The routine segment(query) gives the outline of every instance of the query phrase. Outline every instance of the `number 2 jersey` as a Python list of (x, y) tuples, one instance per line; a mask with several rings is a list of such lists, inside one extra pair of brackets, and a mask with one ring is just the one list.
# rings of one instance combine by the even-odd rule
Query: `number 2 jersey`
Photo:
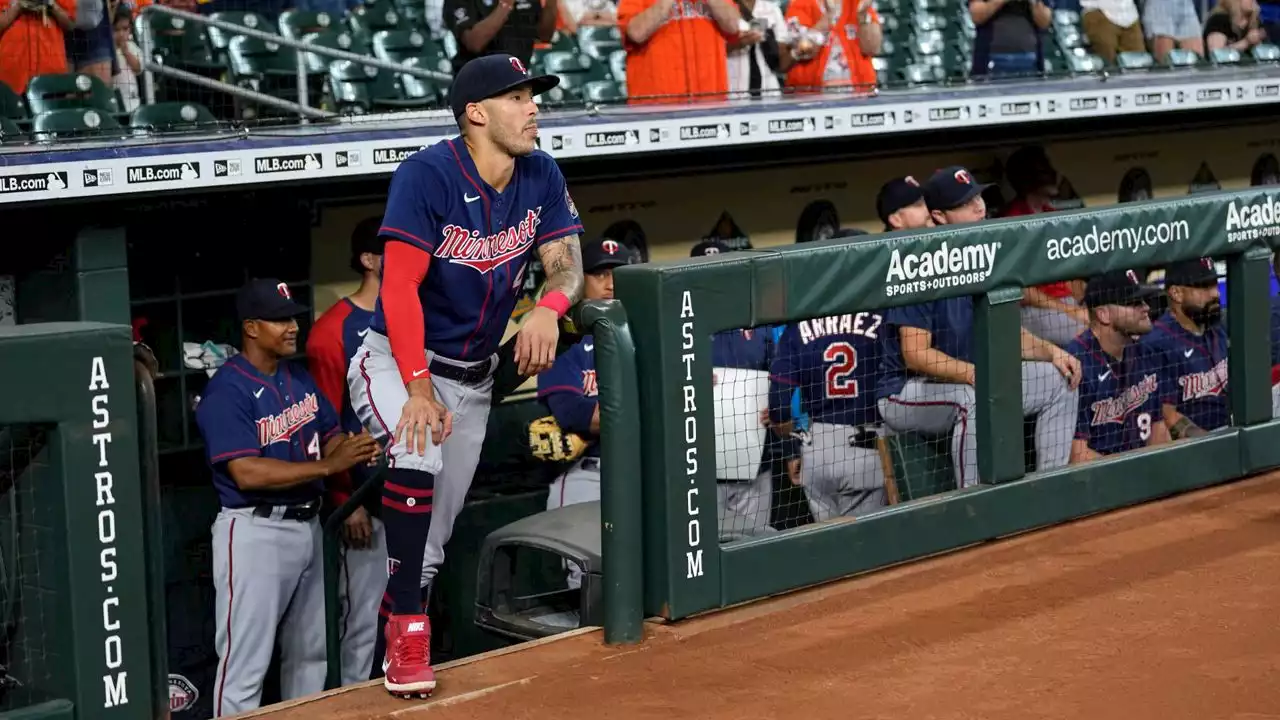
[(213, 474), (215, 488), (224, 507), (239, 508), (266, 504), (275, 505), (302, 504), (319, 498), (323, 489), (322, 479), (280, 491), (248, 491), (239, 489), (226, 465), (237, 458), (264, 457), (289, 462), (320, 461), (324, 443), (341, 430), (336, 412), (305, 369), (300, 364), (281, 362), (274, 376), (263, 375), (241, 354), (226, 361), (210, 379), (196, 410), (196, 420), (205, 444), (206, 457)]
[(801, 408), (813, 422), (854, 426), (877, 423), (879, 419), (876, 403), (876, 386), (881, 363), (881, 332), (884, 320), (880, 313), (860, 312), (807, 320), (789, 324), (781, 335), (770, 369), (769, 411), (771, 420), (776, 423), (792, 420), (792, 395), (799, 390)]
[(1082, 368), (1075, 439), (1087, 441), (1089, 448), (1100, 454), (1107, 455), (1144, 447), (1150, 437), (1153, 423), (1161, 421), (1159, 357), (1142, 344), (1127, 344), (1121, 360), (1116, 360), (1101, 347), (1091, 330), (1086, 330), (1074, 339), (1065, 349), (1080, 361)]

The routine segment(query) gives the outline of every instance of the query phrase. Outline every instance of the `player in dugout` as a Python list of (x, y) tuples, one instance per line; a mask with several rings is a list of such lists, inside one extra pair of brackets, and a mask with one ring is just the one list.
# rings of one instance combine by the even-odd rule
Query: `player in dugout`
[(1227, 333), (1221, 322), (1222, 310), (1216, 269), (1212, 258), (1199, 258), (1174, 263), (1166, 268), (1164, 282), (1169, 301), (1168, 311), (1155, 322), (1152, 332), (1143, 337), (1141, 342), (1154, 356), (1160, 371), (1161, 415), (1173, 440), (1200, 436), (1229, 424), (1231, 413), (1228, 391)]
[(1161, 414), (1161, 370), (1159, 357), (1140, 339), (1152, 331), (1147, 299), (1159, 293), (1159, 288), (1141, 283), (1135, 270), (1120, 270), (1093, 277), (1086, 284), (1084, 303), (1089, 312), (1090, 326), (1070, 343), (1067, 348), (1081, 363), (1083, 370), (1075, 435), (1071, 448), (1071, 464), (1078, 464), (1109, 455), (1169, 441), (1169, 434)]
[[(977, 485), (976, 368), (973, 362), (972, 331), (974, 312), (974, 296), (965, 295), (888, 309), (885, 318), (883, 368), (878, 387), (879, 409), (886, 426), (897, 432), (952, 433), (952, 455), (958, 487)], [(1056, 346), (1020, 328), (1023, 412), (1036, 417), (1035, 448), (1038, 471), (1065, 466), (1069, 459), (1080, 377), (1080, 361)], [(922, 188), (934, 222), (938, 225), (953, 225), (980, 221), (987, 215), (982, 193), (987, 186), (976, 182), (966, 168), (954, 166), (936, 171)]]

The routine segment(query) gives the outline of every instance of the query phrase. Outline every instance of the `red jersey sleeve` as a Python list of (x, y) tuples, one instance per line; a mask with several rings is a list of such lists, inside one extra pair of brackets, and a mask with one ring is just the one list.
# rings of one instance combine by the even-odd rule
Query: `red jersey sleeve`
[(342, 408), (346, 390), (346, 365), (342, 331), (343, 322), (350, 312), (350, 305), (341, 301), (321, 316), (312, 327), (306, 345), (306, 352), (309, 371), (321, 391), (334, 408)]
[(385, 317), (389, 343), (403, 382), (407, 385), (411, 381), (429, 377), (425, 346), (425, 315), (418, 292), (428, 273), (431, 256), (422, 248), (405, 241), (390, 240), (385, 246), (382, 282), (380, 296)]

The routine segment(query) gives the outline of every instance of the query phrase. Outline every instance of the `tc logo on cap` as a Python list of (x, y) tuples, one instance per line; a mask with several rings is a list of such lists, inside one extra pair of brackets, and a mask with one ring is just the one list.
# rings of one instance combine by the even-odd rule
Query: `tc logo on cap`
[(285, 298), (291, 300), (291, 294), (287, 284), (282, 282), (277, 284), (276, 288), (279, 294)]
[(600, 244), (603, 250), (610, 255), (616, 254), (620, 248), (619, 244), (615, 241), (611, 239), (606, 239)]
[(1213, 270), (1215, 269), (1212, 260), (1209, 258), (1201, 258), (1200, 261), (1201, 263), (1206, 269)]
[(920, 186), (917, 180), (913, 176), (909, 175), (903, 178), (904, 182), (908, 184), (916, 187)]
[(510, 57), (509, 60), (514, 69), (515, 69), (522, 74), (528, 74), (527, 70), (523, 64), (518, 58), (514, 57)]
[(1135, 285), (1140, 284), (1140, 282), (1134, 270), (1131, 269), (1126, 271), (1126, 275)]
[(710, 246), (705, 248), (703, 252), (704, 255), (711, 255), (720, 253), (720, 249), (714, 246)]
[(973, 184), (973, 180), (968, 171), (964, 169), (959, 169), (954, 174), (954, 178), (959, 182), (963, 184), (969, 185)]

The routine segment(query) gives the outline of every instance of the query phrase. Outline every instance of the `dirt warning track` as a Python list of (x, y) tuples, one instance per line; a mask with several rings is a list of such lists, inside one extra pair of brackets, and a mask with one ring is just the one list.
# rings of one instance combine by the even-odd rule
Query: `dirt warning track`
[(350, 688), (253, 714), (271, 720), (426, 718), (431, 720), (698, 719), (852, 718), (1121, 719), (1280, 718), (1280, 512), (1280, 472), (975, 548), (671, 625), (647, 624), (645, 645), (623, 648), (605, 647), (599, 632), (584, 632), (441, 669), (438, 696), (429, 702), (407, 702), (385, 696), (379, 685)]

